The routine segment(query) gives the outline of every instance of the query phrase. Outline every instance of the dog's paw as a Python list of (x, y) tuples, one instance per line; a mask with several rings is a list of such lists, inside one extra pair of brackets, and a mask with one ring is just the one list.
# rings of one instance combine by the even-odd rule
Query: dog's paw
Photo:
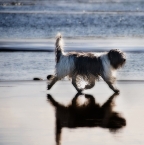
[(78, 90), (78, 94), (82, 94), (83, 89), (78, 89), (77, 92)]
[(54, 76), (52, 75), (48, 75), (47, 78), (47, 80), (51, 80)]
[(50, 85), (48, 85), (47, 88), (47, 90), (50, 90), (52, 86)]
[(120, 92), (120, 90), (116, 89), (113, 91), (117, 94), (121, 93)]
[(47, 94), (47, 98), (48, 100), (52, 98), (53, 97), (49, 94)]
[(81, 92), (83, 91), (80, 91), (76, 94), (79, 95), (83, 95), (85, 94)]

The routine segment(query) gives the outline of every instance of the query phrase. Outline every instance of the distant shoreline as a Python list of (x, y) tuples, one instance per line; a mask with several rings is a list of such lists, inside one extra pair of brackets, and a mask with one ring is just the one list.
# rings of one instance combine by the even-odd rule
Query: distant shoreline
[[(71, 38), (63, 36), (64, 38), (64, 47), (66, 52), (71, 51), (90, 52), (99, 52), (108, 51), (108, 50), (117, 48), (122, 50), (126, 52), (144, 52), (144, 43), (143, 38), (115, 38), (117, 37), (111, 38), (113, 37), (107, 38), (88, 37), (79, 37)], [(47, 39), (0, 39), (0, 52), (22, 51), (25, 52), (54, 52), (55, 46), (54, 47), (55, 42), (55, 38), (49, 38)]]

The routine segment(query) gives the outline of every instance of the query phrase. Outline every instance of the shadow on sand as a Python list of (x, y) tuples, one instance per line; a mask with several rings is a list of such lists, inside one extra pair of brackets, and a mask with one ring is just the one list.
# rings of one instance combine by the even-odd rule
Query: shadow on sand
[[(56, 113), (56, 132), (55, 130), (56, 138), (56, 144), (59, 145), (60, 145), (61, 140), (62, 128), (65, 127), (69, 128), (86, 127), (97, 127), (108, 128), (110, 131), (115, 133), (116, 132), (121, 128), (125, 126), (126, 126), (126, 119), (121, 116), (122, 115), (117, 112), (113, 111), (114, 103), (114, 99), (118, 94), (115, 93), (111, 96), (109, 98), (103, 105), (98, 105), (100, 104), (96, 103), (95, 99), (92, 95), (86, 94), (79, 94), (78, 92), (72, 100), (70, 104), (71, 105), (64, 106), (66, 105), (61, 104), (54, 99), (50, 94), (47, 95), (48, 101), (55, 107)], [(84, 95), (86, 101), (81, 104), (80, 106), (79, 98), (81, 98), (81, 95)]]

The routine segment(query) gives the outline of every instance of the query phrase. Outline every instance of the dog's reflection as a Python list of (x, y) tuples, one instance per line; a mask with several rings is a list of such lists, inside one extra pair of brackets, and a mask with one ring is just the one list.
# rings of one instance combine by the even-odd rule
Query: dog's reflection
[[(91, 95), (87, 94), (79, 94), (78, 92), (72, 100), (70, 105), (66, 106), (63, 105), (56, 101), (52, 96), (48, 94), (47, 97), (50, 103), (55, 107), (56, 111), (56, 141), (57, 145), (61, 144), (60, 143), (61, 137), (61, 132), (63, 127), (73, 128), (80, 127), (96, 127), (109, 128), (109, 130), (115, 132), (119, 129), (126, 125), (126, 121), (118, 112), (114, 112), (113, 110), (114, 102), (114, 98), (119, 94), (114, 94), (102, 105), (100, 106), (97, 102), (96, 104), (95, 98)], [(86, 101), (81, 105), (80, 105), (78, 100), (83, 97), (80, 96), (83, 95), (84, 95)]]

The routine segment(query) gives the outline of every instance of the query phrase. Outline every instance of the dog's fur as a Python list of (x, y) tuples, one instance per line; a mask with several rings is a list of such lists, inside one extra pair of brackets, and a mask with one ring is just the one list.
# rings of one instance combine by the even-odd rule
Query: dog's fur
[[(100, 75), (104, 80), (114, 92), (119, 92), (119, 91), (114, 85), (116, 78), (115, 74), (116, 70), (124, 65), (126, 61), (126, 58), (123, 52), (117, 49), (113, 49), (108, 52), (103, 53), (99, 55), (97, 54), (98, 55), (91, 53), (83, 53), (73, 52), (65, 53), (63, 50), (62, 38), (61, 34), (58, 34), (56, 38), (55, 48), (56, 60), (55, 75), (50, 77), (51, 76), (46, 77), (51, 80), (49, 86), (48, 84), (48, 89), (49, 89), (59, 80), (65, 77), (65, 76), (69, 76), (72, 80), (72, 83), (78, 92), (80, 92), (85, 89), (89, 89), (93, 87), (95, 84), (95, 80), (99, 80)], [(87, 83), (83, 89), (79, 86), (81, 82), (79, 81), (83, 80)]]

